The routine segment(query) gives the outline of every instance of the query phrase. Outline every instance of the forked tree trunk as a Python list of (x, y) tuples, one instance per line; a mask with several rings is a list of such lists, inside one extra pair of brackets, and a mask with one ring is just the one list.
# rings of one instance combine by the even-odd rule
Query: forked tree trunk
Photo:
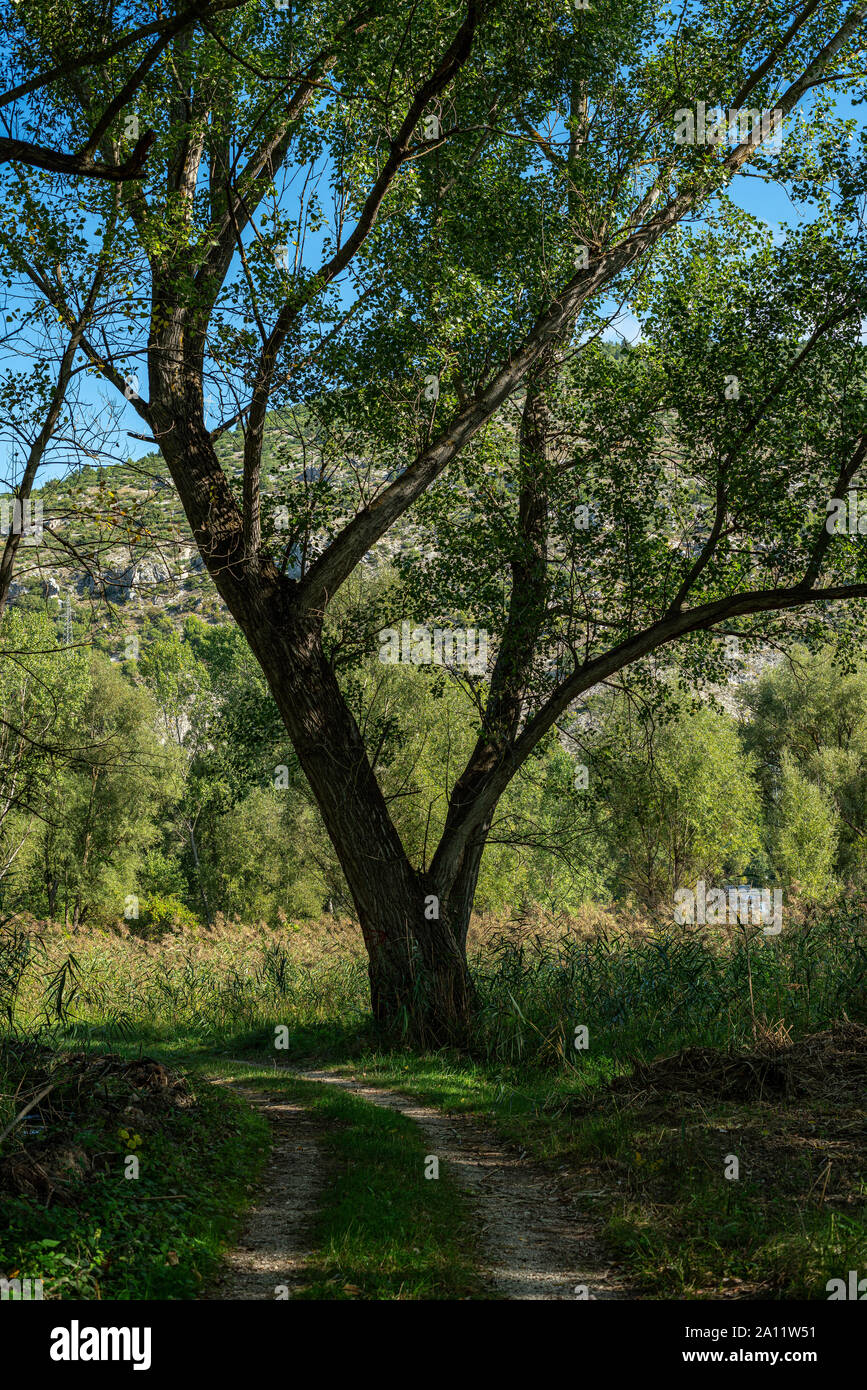
[(260, 569), (245, 562), (243, 540), (233, 522), (236, 512), (207, 435), (197, 431), (175, 404), (165, 414), (153, 407), (164, 452), (212, 579), (244, 634), (266, 678), (343, 870), (360, 922), (368, 954), (372, 1011), (379, 1025), (398, 1030), (421, 1046), (465, 1045), (471, 1020), (472, 989), (466, 963), (465, 932), (453, 931), (444, 887), (415, 870), (409, 861), (367, 757), (364, 740), (321, 647), (321, 615), (298, 613), (292, 602), (292, 588), (267, 561)]
[[(186, 409), (179, 408), (177, 377), (169, 370), (155, 374), (151, 412), (155, 429), (211, 577), (246, 638), (268, 682), (336, 852), (358, 914), (368, 954), (372, 1011), (378, 1024), (398, 1030), (423, 1047), (467, 1044), (475, 1001), (466, 958), (467, 932), (490, 816), (472, 837), (449, 869), (434, 861), (428, 874), (417, 871), (409, 861), (367, 757), (365, 743), (321, 646), (321, 614), (297, 609), (293, 601), (295, 589), (266, 558), (251, 562), (233, 498), (206, 431), (201, 428), (198, 392), (193, 386)], [(520, 684), (526, 659), (527, 595), (509, 621), (517, 640), (495, 682), (495, 723), (500, 739), (514, 728), (521, 702), (513, 687)], [(544, 512), (531, 467), (521, 497), (522, 528), (529, 553), (515, 563), (521, 579), (532, 579), (530, 608), (534, 609), (544, 568), (544, 541), (537, 534)], [(528, 415), (544, 446), (545, 398), (533, 390)], [(483, 763), (499, 756), (497, 748), (486, 747)], [(168, 350), (160, 365), (167, 369), (173, 357)]]

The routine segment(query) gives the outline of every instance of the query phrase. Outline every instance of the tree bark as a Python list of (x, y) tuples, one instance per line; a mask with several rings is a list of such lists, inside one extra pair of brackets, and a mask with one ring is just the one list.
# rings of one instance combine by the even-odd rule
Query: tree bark
[(284, 622), (277, 628), (260, 626), (246, 633), (270, 685), (336, 851), (356, 909), (368, 952), (372, 1009), (378, 1024), (398, 1028), (424, 1047), (464, 1043), (471, 1011), (471, 989), (462, 941), (455, 936), (440, 886), (411, 866), (369, 762), (363, 738), (321, 648), (318, 629)]
[[(465, 1044), (472, 1011), (472, 990), (466, 964), (465, 933), (455, 935), (443, 884), (415, 869), (408, 859), (369, 761), (362, 734), (344, 698), (321, 644), (321, 614), (298, 613), (293, 604), (291, 582), (280, 577), (268, 559), (248, 561), (241, 518), (230, 494), (219, 487), (221, 477), (208, 433), (182, 423), (182, 412), (172, 409), (173, 428), (165, 430), (162, 448), (214, 583), (245, 635), (269, 685), (340, 862), (359, 920), (368, 952), (372, 1010), (379, 1025), (399, 1030), (424, 1047)], [(158, 428), (161, 412), (157, 406), (153, 410)]]

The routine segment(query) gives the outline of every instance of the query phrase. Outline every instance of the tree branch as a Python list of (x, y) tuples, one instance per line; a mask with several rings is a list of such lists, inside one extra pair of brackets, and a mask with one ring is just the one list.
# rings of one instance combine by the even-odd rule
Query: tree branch
[[(455, 416), (451, 423), (375, 501), (348, 524), (313, 565), (299, 589), (297, 602), (308, 609), (324, 608), (367, 551), (420, 496), (519, 385), (527, 371), (549, 344), (560, 341), (584, 304), (655, 242), (708, 194), (707, 180), (696, 186), (689, 178), (683, 188), (652, 218), (618, 244), (589, 258), (588, 269), (578, 272), (540, 316), (531, 331), (482, 392)], [(778, 103), (785, 116), (794, 108), (813, 76), (824, 68), (859, 27), (867, 11), (867, 0), (861, 0), (851, 16), (812, 60)], [(716, 172), (727, 179), (755, 156), (762, 142), (744, 141), (719, 163)], [(759, 78), (754, 75), (743, 91), (750, 92)]]
[(200, 1), (170, 21), (163, 20), (141, 27), (123, 39), (62, 63), (0, 96), (0, 107), (37, 90), (60, 78), (67, 77), (87, 66), (104, 63), (139, 40), (154, 33), (158, 36), (118, 95), (111, 101), (79, 154), (70, 154), (9, 137), (0, 137), (0, 164), (15, 161), (62, 174), (119, 182), (142, 178), (144, 162), (156, 138), (154, 131), (146, 131), (138, 141), (128, 160), (118, 165), (94, 161), (92, 156), (111, 123), (134, 95), (164, 49), (174, 36), (205, 18), (215, 17), (218, 13), (246, 5), (250, 0), (212, 0), (211, 4)]

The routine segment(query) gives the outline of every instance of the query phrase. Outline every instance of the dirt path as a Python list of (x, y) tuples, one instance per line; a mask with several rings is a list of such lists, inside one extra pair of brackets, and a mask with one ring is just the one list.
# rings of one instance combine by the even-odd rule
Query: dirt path
[[(372, 1103), (401, 1112), (424, 1130), (430, 1149), (470, 1197), (479, 1221), (479, 1245), (492, 1298), (514, 1300), (628, 1299), (631, 1294), (600, 1248), (593, 1224), (581, 1211), (558, 1176), (506, 1148), (489, 1132), (464, 1116), (449, 1116), (406, 1096), (325, 1071), (297, 1072), (302, 1079), (341, 1087)], [(318, 1124), (299, 1102), (276, 1098), (236, 1082), (225, 1082), (266, 1116), (275, 1134), (262, 1189), (247, 1219), (240, 1243), (229, 1255), (222, 1275), (207, 1297), (213, 1300), (275, 1300), (282, 1285), (291, 1293), (302, 1283), (310, 1256), (309, 1227), (325, 1177), (322, 1153), (317, 1142)]]
[(247, 1218), (240, 1243), (228, 1256), (221, 1277), (207, 1296), (212, 1300), (272, 1300), (292, 1294), (301, 1281), (309, 1255), (308, 1231), (324, 1176), (314, 1119), (297, 1102), (268, 1096), (249, 1087), (229, 1082), (225, 1083), (265, 1116), (273, 1130), (273, 1143), (261, 1188)]
[(374, 1103), (399, 1111), (418, 1124), (428, 1137), (430, 1152), (449, 1167), (456, 1181), (470, 1194), (480, 1219), (480, 1244), (493, 1297), (512, 1300), (623, 1299), (631, 1296), (615, 1270), (606, 1263), (591, 1222), (581, 1214), (557, 1176), (509, 1151), (491, 1134), (463, 1116), (448, 1116), (405, 1096), (327, 1072), (314, 1070), (299, 1073), (304, 1079), (339, 1086)]

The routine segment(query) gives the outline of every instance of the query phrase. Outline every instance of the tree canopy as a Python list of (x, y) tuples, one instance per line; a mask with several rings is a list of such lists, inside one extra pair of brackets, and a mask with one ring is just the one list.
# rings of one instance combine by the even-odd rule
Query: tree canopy
[[(410, 10), (393, 2), (278, 9), (262, 0), (161, 11), (147, 4), (51, 2), (42, 17), (10, 4), (3, 14), (21, 127), (116, 170), (134, 155), (143, 130), (155, 137), (136, 179), (78, 178), (13, 162), (3, 168), (0, 250), (7, 283), (28, 296), (22, 311), (75, 336), (75, 362), (128, 401), (165, 460), (208, 572), (261, 667), (346, 878), (368, 945), (375, 1012), (385, 1020), (410, 1007), (425, 1038), (458, 1036), (471, 1005), (464, 955), (466, 925), (498, 799), (578, 698), (627, 669), (637, 682), (654, 653), (711, 676), (757, 639), (779, 641), (850, 620), (830, 605), (867, 596), (860, 531), (825, 524), (857, 484), (867, 447), (863, 340), (865, 133), (856, 116), (864, 80), (865, 3), (751, 6), (736, 0), (671, 7), (642, 0), (577, 9), (552, 0), (482, 0)], [(477, 707), (476, 737), (450, 782), (438, 845), (422, 858), (401, 839), (339, 656), (348, 641), (376, 647), (383, 614), (334, 603), (359, 565), (386, 554), (401, 571), (400, 618), (430, 628), (491, 631), (489, 670), (455, 670)], [(738, 200), (748, 178), (777, 186), (810, 212), (780, 237)], [(265, 426), (275, 409), (295, 446), (282, 481), (262, 480)], [(620, 304), (640, 316), (642, 338), (617, 355), (601, 341)], [(214, 445), (236, 428), (244, 445), (240, 477), (223, 467)], [(94, 34), (105, 40), (106, 62), (91, 63)]]

